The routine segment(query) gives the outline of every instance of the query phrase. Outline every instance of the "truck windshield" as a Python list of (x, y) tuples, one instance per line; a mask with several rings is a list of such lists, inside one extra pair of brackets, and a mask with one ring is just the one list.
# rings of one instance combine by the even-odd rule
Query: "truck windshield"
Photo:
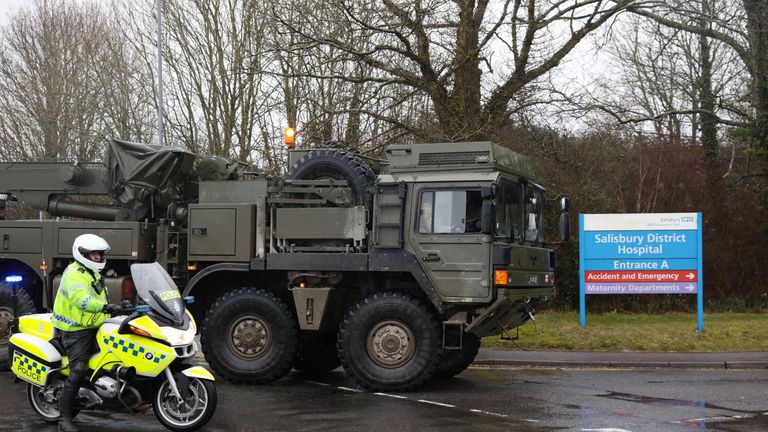
[(496, 210), (495, 233), (497, 237), (501, 237), (513, 241), (520, 241), (522, 236), (522, 186), (519, 182), (504, 178), (497, 184), (496, 195)]
[(540, 187), (530, 183), (526, 183), (525, 188), (524, 215), (525, 230), (524, 235), (524, 241), (535, 243), (541, 243), (543, 240), (543, 210), (544, 206), (543, 191)]
[(507, 241), (541, 243), (543, 232), (543, 189), (532, 183), (523, 183), (503, 177), (497, 185), (496, 194), (495, 223), (495, 236), (509, 240)]

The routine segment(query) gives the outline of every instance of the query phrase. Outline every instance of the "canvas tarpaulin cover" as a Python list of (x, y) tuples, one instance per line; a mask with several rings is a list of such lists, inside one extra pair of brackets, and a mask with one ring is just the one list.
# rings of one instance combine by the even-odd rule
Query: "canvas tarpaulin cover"
[(106, 184), (111, 196), (124, 207), (133, 209), (146, 208), (165, 209), (172, 202), (182, 199), (184, 187), (194, 170), (195, 155), (182, 149), (135, 143), (113, 139), (108, 145), (103, 161), (107, 171)]

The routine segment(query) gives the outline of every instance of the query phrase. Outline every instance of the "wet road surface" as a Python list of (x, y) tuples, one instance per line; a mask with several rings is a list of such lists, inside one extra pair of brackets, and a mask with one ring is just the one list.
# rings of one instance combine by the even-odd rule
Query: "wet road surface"
[[(294, 374), (270, 385), (255, 386), (235, 385), (218, 380), (219, 400), (216, 414), (205, 430), (214, 431), (457, 431), (545, 431), (556, 430), (613, 432), (714, 430), (719, 431), (768, 431), (768, 370), (615, 370), (505, 369), (470, 369), (451, 380), (430, 383), (418, 392), (389, 394), (359, 392), (341, 369), (331, 373), (310, 378)], [(51, 426), (38, 419), (27, 404), (24, 383), (13, 383), (10, 373), (3, 371), (0, 375), (0, 431), (56, 431), (55, 426)], [(142, 431), (165, 430), (156, 420), (151, 410), (140, 416), (99, 411), (82, 412), (76, 419), (84, 431)]]

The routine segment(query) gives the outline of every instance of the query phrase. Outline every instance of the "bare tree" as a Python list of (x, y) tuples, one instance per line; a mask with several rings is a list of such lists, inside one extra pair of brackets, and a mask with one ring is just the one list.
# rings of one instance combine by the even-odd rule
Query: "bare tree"
[[(301, 44), (295, 48), (332, 47), (341, 52), (347, 60), (365, 63), (378, 73), (365, 76), (361, 81), (403, 85), (428, 98), (437, 123), (400, 124), (421, 139), (463, 140), (486, 137), (509, 120), (515, 98), (523, 88), (540, 79), (559, 64), (582, 39), (634, 2), (630, 0), (607, 1), (597, 0), (578, 1), (560, 0), (449, 1), (445, 0), (413, 1), (366, 1), (332, 0), (318, 5), (292, 22), (283, 20), (281, 24), (301, 36)], [(343, 32), (327, 31), (326, 22), (334, 22), (347, 29)], [(359, 79), (354, 77), (341, 77), (351, 80)], [(369, 43), (360, 45), (362, 39)]]
[[(308, 1), (293, 1), (288, 4), (281, 0), (277, 0), (273, 2), (274, 17), (270, 37), (273, 57), (271, 64), (264, 72), (279, 79), (288, 126), (298, 127), (301, 145), (307, 147), (333, 142), (337, 146), (342, 145), (367, 153), (376, 153), (388, 143), (410, 139), (398, 124), (411, 122), (404, 117), (412, 114), (403, 108), (412, 104), (413, 91), (404, 91), (403, 85), (389, 83), (379, 83), (368, 78), (381, 72), (371, 66), (349, 57), (347, 53), (336, 47), (320, 44), (306, 45), (302, 35), (291, 30), (284, 22), (297, 22), (317, 8), (327, 10), (327, 4)], [(323, 23), (326, 32), (334, 34), (346, 34), (351, 31), (343, 20), (329, 19)], [(362, 49), (370, 45), (368, 39), (354, 39), (354, 44)]]
[(696, 141), (700, 136), (712, 155), (717, 155), (717, 122), (740, 125), (744, 123), (742, 118), (744, 93), (742, 84), (745, 71), (731, 51), (719, 41), (667, 27), (639, 17), (626, 20), (617, 28), (615, 40), (610, 47), (615, 73), (609, 74), (602, 84), (603, 88), (596, 90), (597, 96), (592, 106), (609, 113), (620, 123), (649, 123), (657, 134), (671, 137), (678, 141), (684, 136)]
[[(763, 154), (764, 159), (768, 162), (768, 30), (768, 4), (763, 0), (724, 1), (719, 3), (724, 6), (717, 13), (712, 6), (702, 8), (699, 0), (680, 0), (672, 2), (657, 1), (631, 8), (632, 12), (652, 19), (668, 27), (700, 35), (720, 41), (734, 51), (749, 72), (751, 80), (751, 112), (742, 113), (747, 117), (745, 122), (729, 122), (738, 125), (749, 126), (756, 145)], [(719, 123), (730, 123), (719, 118)]]
[(254, 141), (258, 116), (267, 114), (275, 103), (261, 96), (262, 77), (251, 72), (260, 69), (265, 20), (260, 0), (247, 0), (243, 2), (195, 0), (184, 2), (165, 2), (164, 12), (168, 39), (166, 61), (171, 72), (170, 84), (178, 97), (171, 106), (170, 123), (193, 150), (203, 142), (212, 154), (250, 161), (259, 150)]
[(126, 86), (132, 85), (132, 57), (126, 50), (115, 23), (99, 6), (92, 3), (77, 3), (58, 1), (37, 1), (28, 8), (20, 10), (3, 30), (0, 51), (0, 139), (8, 158), (31, 159), (94, 159), (101, 155), (103, 139), (117, 135), (129, 139), (144, 137), (146, 129), (142, 123), (147, 114), (136, 92)]
[[(184, 146), (192, 151), (257, 163), (262, 162), (264, 147), (260, 142), (264, 136), (260, 129), (264, 124), (263, 117), (271, 115), (279, 104), (273, 94), (275, 83), (266, 76), (253, 72), (263, 69), (265, 27), (268, 22), (264, 3), (256, 0), (231, 1), (221, 0), (162, 1), (164, 60), (166, 65), (164, 83), (167, 90), (165, 104), (165, 118), (168, 142)], [(153, 10), (154, 0), (124, 4), (123, 14), (131, 30), (129, 36), (137, 51), (143, 52), (147, 59), (146, 68), (152, 71), (155, 21)]]

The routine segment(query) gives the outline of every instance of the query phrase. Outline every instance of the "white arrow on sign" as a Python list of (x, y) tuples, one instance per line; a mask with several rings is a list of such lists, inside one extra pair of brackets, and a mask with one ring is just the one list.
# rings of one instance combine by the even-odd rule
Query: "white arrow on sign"
[(689, 273), (685, 276), (690, 280), (692, 280), (696, 277), (695, 274), (691, 273)]
[(690, 292), (692, 292), (696, 287), (691, 284), (690, 284), (685, 288)]

